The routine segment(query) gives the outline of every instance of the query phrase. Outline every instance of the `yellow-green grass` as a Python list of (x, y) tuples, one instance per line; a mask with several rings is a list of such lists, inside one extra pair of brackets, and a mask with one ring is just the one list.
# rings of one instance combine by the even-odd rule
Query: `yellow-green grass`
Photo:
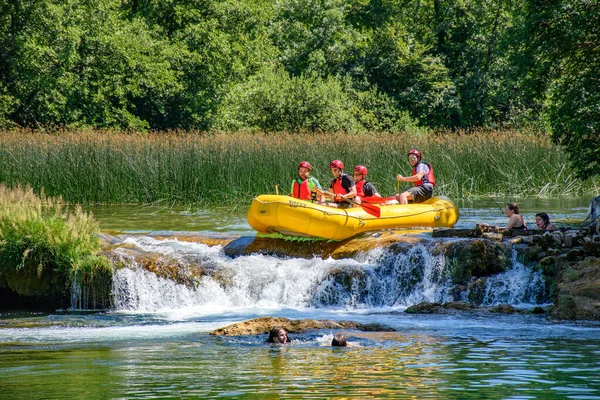
[[(274, 193), (274, 184), (278, 182), (280, 193), (287, 193), (299, 162), (306, 159), (314, 166), (312, 173), (324, 186), (328, 186), (332, 177), (327, 165), (334, 159), (342, 159), (349, 174), (355, 164), (364, 164), (369, 170), (368, 178), (385, 197), (398, 191), (397, 174), (409, 175), (411, 171), (406, 155), (408, 149), (417, 148), (423, 153), (423, 160), (433, 164), (438, 184), (435, 192), (455, 199), (486, 196), (519, 197), (590, 193), (598, 190), (599, 181), (578, 181), (568, 165), (566, 155), (544, 135), (526, 132), (506, 131), (454, 132), (409, 134), (369, 134), (353, 135), (341, 133), (320, 134), (204, 133), (161, 132), (157, 133), (129, 133), (105, 131), (79, 131), (48, 134), (21, 130), (0, 132), (0, 181), (12, 187), (18, 183), (30, 185), (38, 192), (43, 189), (48, 196), (62, 196), (67, 202), (109, 204), (166, 202), (193, 205), (246, 202), (260, 193)], [(409, 183), (402, 183), (401, 189), (409, 188)]]
[(67, 209), (61, 200), (36, 195), (31, 187), (18, 187), (10, 189), (1, 183), (0, 191), (0, 288), (7, 288), (21, 296), (38, 298), (68, 306), (72, 285), (86, 286), (91, 284), (94, 280), (111, 274), (112, 268), (105, 257), (98, 255), (100, 248), (98, 236), (99, 226), (91, 214), (84, 212), (79, 206)]

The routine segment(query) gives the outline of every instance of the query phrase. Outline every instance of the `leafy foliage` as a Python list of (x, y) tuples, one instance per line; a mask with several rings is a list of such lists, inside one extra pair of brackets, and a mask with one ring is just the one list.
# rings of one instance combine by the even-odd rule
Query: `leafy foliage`
[(0, 126), (113, 128), (135, 130), (184, 129), (188, 130), (245, 129), (307, 131), (332, 130), (355, 131), (379, 131), (423, 128), (531, 128), (553, 135), (554, 140), (564, 146), (581, 178), (598, 174), (598, 94), (600, 3), (595, 0), (476, 1), (472, 0), (261, 0), (35, 0), (0, 0)]

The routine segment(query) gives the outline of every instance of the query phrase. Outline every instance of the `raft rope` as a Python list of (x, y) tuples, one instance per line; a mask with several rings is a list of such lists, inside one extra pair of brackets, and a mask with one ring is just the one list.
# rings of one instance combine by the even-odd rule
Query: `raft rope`
[[(373, 216), (370, 218), (365, 218), (365, 215), (361, 216), (355, 216), (347, 213), (347, 209), (333, 208), (331, 210), (326, 210), (312, 206), (312, 204), (308, 204), (305, 208), (309, 208), (309, 209), (322, 212), (325, 215), (338, 215), (342, 216), (344, 215), (348, 218), (352, 218), (360, 220), (371, 219), (375, 220), (376, 219), (382, 220), (383, 219), (391, 219), (404, 218), (435, 212), (452, 209), (455, 207), (448, 206), (441, 208), (436, 208), (432, 210), (428, 210), (424, 211), (416, 212), (410, 214), (393, 216), (389, 216), (377, 218)], [(288, 205), (289, 203), (281, 201), (276, 202), (278, 203)], [(263, 204), (270, 203), (275, 203), (271, 201), (271, 202), (258, 201)]]

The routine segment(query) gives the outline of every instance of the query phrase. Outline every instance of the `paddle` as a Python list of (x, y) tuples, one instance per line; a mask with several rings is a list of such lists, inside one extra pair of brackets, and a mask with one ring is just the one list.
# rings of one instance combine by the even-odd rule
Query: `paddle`
[[(353, 200), (345, 198), (343, 200), (349, 203), (354, 204), (359, 206), (364, 209), (363, 210), (371, 215), (375, 216), (376, 218), (380, 218), (380, 215), (381, 211), (379, 207), (366, 203), (358, 203)], [(332, 197), (336, 195), (332, 193), (327, 191), (323, 191), (322, 193)]]

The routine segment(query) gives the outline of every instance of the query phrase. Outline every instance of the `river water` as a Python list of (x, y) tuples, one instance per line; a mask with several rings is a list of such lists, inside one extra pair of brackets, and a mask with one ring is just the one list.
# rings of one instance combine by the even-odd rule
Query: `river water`
[[(221, 271), (231, 284), (224, 286), (206, 276), (195, 290), (131, 267), (120, 270), (115, 276), (113, 291), (115, 309), (108, 311), (66, 310), (51, 313), (2, 311), (0, 317), (0, 398), (5, 399), (139, 398), (386, 398), (426, 399), (600, 399), (600, 327), (597, 323), (553, 321), (547, 315), (465, 312), (442, 315), (416, 315), (403, 313), (406, 307), (421, 301), (443, 301), (448, 295), (444, 281), (437, 278), (441, 263), (420, 244), (406, 254), (392, 255), (378, 248), (351, 259), (331, 260), (253, 255), (229, 258), (221, 247), (152, 238), (147, 233), (187, 231), (215, 235), (253, 235), (242, 208), (192, 211), (168, 207), (92, 207), (104, 230), (119, 233), (127, 243), (150, 252), (192, 258)], [(363, 332), (352, 330), (326, 330), (294, 335), (292, 345), (282, 346), (264, 345), (265, 335), (223, 337), (210, 335), (211, 330), (239, 321), (266, 315), (294, 318), (330, 319), (385, 324), (395, 332)], [(531, 295), (543, 286), (540, 276), (515, 260), (512, 269), (489, 280), (484, 304), (508, 303), (525, 310), (549, 306), (547, 297)], [(535, 212), (546, 211), (558, 225), (576, 226), (583, 218), (589, 199), (535, 200), (521, 201), (525, 218), (531, 226)], [(507, 220), (492, 200), (460, 203), (461, 218), (457, 227), (471, 227), (478, 222), (501, 224)], [(329, 277), (332, 270), (360, 271), (364, 276), (364, 286), (345, 288)], [(354, 347), (336, 348), (329, 347), (333, 334), (343, 333)], [(405, 280), (419, 271), (418, 279)]]

